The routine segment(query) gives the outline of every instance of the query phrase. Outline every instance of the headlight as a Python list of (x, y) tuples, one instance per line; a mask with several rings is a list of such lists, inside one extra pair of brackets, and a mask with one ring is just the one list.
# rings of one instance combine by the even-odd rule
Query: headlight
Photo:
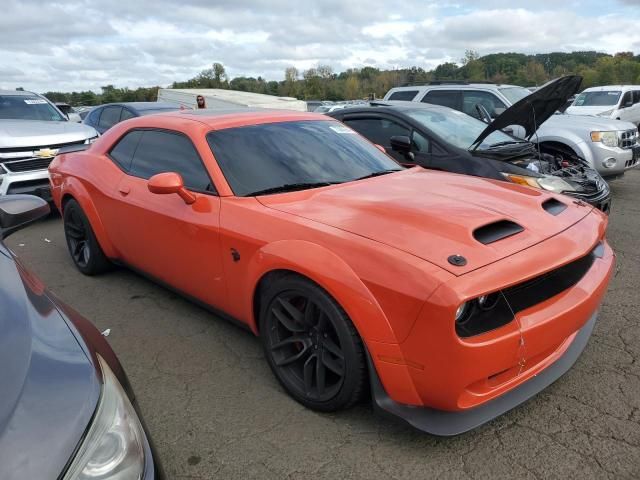
[(570, 184), (561, 178), (559, 177), (549, 175), (537, 179), (539, 184), (543, 189), (551, 191), (557, 193), (561, 193), (567, 191), (575, 191), (575, 188)]
[(536, 177), (503, 173), (504, 176), (511, 181), (518, 184), (530, 186), (543, 189), (557, 193), (560, 193), (566, 191), (575, 191), (574, 187), (564, 180), (559, 177), (548, 175)]
[(464, 317), (466, 312), (468, 308), (468, 304), (465, 302), (459, 306), (456, 312), (455, 317), (456, 322), (458, 322)]
[(104, 360), (98, 356), (103, 375), (104, 383), (98, 407), (89, 429), (66, 475), (63, 480), (120, 480), (139, 479), (143, 477), (145, 460), (144, 453), (144, 433), (136, 413), (121, 385)]
[(597, 116), (607, 117), (611, 116), (614, 111), (614, 109), (611, 109), (606, 111), (598, 113)]
[(600, 142), (604, 145), (610, 147), (614, 147), (618, 146), (618, 141), (617, 132), (613, 131), (592, 131), (591, 134), (591, 140), (594, 142)]

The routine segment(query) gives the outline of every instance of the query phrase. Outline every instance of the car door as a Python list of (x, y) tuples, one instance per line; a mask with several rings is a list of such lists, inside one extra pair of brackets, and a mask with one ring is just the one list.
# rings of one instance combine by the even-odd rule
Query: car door
[(122, 109), (122, 106), (106, 106), (102, 111), (99, 118), (96, 128), (99, 133), (102, 134), (114, 125), (120, 121), (120, 117)]
[[(128, 133), (139, 137), (130, 165), (121, 165), (127, 171), (117, 186), (114, 195), (116, 199), (115, 217), (110, 222), (118, 224), (108, 226), (109, 232), (123, 262), (184, 293), (210, 305), (222, 305), (225, 287), (223, 281), (219, 232), (220, 201), (207, 171), (196, 148), (189, 137), (183, 133), (169, 130), (153, 129), (134, 129)], [(153, 175), (164, 172), (176, 172), (182, 176), (185, 188), (196, 195), (195, 203), (188, 205), (176, 194), (159, 195), (150, 192), (146, 182)], [(110, 154), (116, 154), (117, 144)]]

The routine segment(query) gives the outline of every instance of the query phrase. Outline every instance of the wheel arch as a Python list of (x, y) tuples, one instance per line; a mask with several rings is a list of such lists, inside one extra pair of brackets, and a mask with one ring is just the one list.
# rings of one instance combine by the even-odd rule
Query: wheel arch
[(283, 275), (296, 274), (313, 282), (326, 291), (346, 312), (363, 340), (393, 343), (398, 343), (390, 323), (373, 295), (362, 281), (346, 262), (337, 255), (326, 248), (312, 242), (297, 240), (283, 240), (266, 245), (258, 251), (250, 261), (249, 272), (248, 298), (251, 298), (248, 315), (250, 328), (259, 336), (258, 318), (260, 306), (260, 296), (266, 285)]
[(108, 258), (117, 258), (116, 251), (108, 236), (97, 210), (88, 192), (81, 182), (74, 178), (70, 178), (66, 180), (62, 193), (60, 202), (62, 215), (64, 215), (64, 207), (67, 202), (73, 199), (79, 204), (90, 223), (92, 229), (100, 246), (105, 254)]

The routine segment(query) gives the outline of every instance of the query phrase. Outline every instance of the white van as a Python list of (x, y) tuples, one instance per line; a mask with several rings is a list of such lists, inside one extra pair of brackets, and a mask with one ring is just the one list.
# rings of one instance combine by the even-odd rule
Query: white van
[(604, 86), (588, 88), (578, 95), (572, 105), (568, 107), (565, 113), (573, 115), (593, 115), (631, 122), (637, 126), (640, 125), (640, 85), (616, 85), (614, 86)]

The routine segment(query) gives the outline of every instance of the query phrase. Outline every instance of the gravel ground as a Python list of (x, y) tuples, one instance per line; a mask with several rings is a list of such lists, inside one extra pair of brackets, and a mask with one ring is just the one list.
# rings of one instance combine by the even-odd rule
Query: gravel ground
[(109, 340), (127, 371), (169, 479), (327, 478), (380, 479), (453, 478), (640, 478), (640, 319), (638, 293), (640, 289), (640, 169), (611, 184), (614, 198), (608, 238), (618, 255), (618, 266), (594, 333), (584, 353), (570, 372), (529, 402), (473, 432), (449, 439), (434, 438), (373, 414), (369, 404), (338, 414), (319, 414), (305, 409), (285, 395), (266, 365), (257, 338), (131, 272), (121, 269), (97, 278), (84, 277), (74, 269), (65, 247), (61, 221), (56, 215), (11, 236), (7, 243), (57, 294), (102, 329), (111, 328)]

